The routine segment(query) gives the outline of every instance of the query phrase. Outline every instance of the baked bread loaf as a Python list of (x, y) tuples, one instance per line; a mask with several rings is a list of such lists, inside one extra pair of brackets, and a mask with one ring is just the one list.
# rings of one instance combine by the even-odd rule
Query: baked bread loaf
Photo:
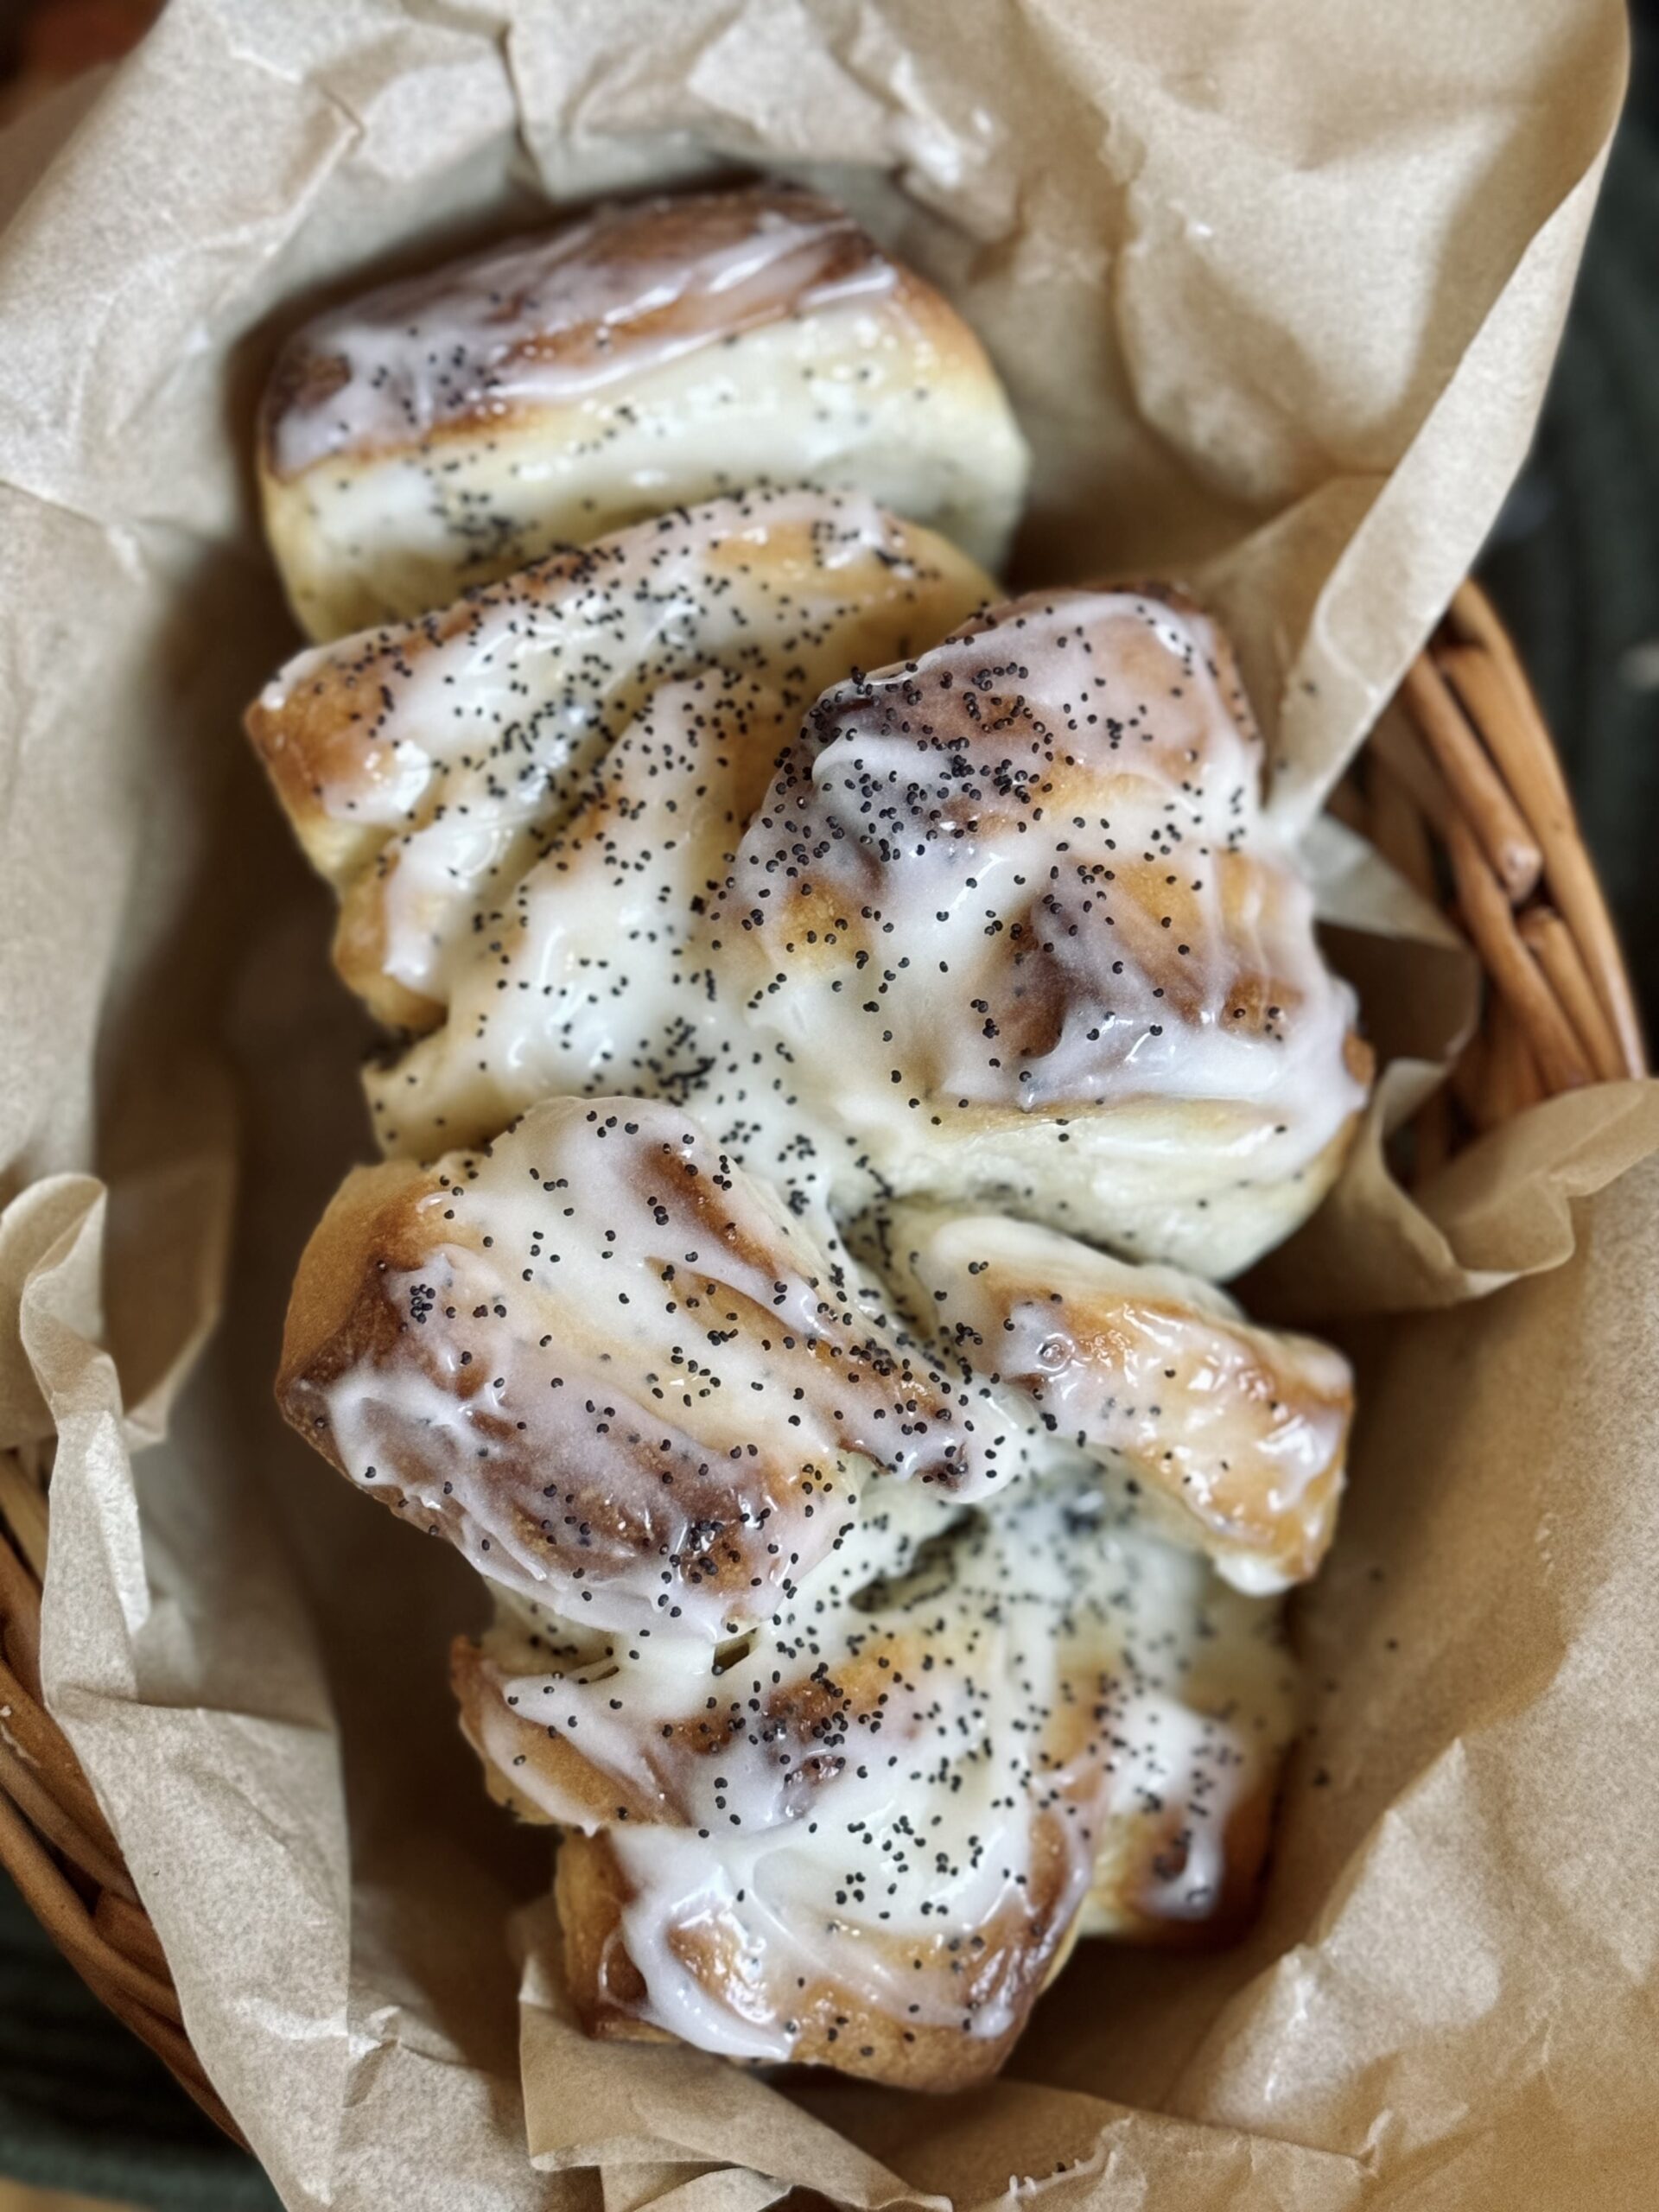
[(1355, 1001), (1318, 951), (1310, 890), (1262, 802), (1262, 746), (1229, 646), (1210, 620), (1178, 596), (1116, 589), (1034, 593), (981, 613), (931, 651), (830, 690), (809, 713), (747, 836), (712, 927), (712, 950), (751, 1026), (775, 1038), (848, 1192), (871, 1177), (887, 1192), (978, 1201), (1083, 1235), (1134, 1258), (1168, 1259), (1218, 1280), (1237, 1272), (1311, 1213), (1339, 1168), (1366, 1094), (1370, 1056), (1354, 1032)]
[(538, 236), (391, 286), (317, 318), (292, 338), (276, 365), (262, 411), (257, 465), (268, 533), (295, 611), (309, 635), (322, 639), (449, 603), (463, 588), (506, 575), (563, 544), (585, 543), (645, 518), (733, 490), (797, 485), (856, 489), (940, 531), (986, 566), (999, 565), (1023, 499), (1028, 459), (1005, 397), (978, 340), (934, 289), (883, 253), (844, 212), (806, 191), (772, 182), (597, 207)]
[(1281, 1590), (1315, 1573), (1333, 1535), (1352, 1412), (1352, 1372), (1341, 1355), (1315, 1338), (1253, 1325), (1235, 1301), (1213, 1286), (1166, 1266), (1132, 1266), (1062, 1234), (1001, 1215), (912, 1205), (897, 1206), (880, 1225), (885, 1270), (920, 1330), (938, 1338), (938, 1351), (1030, 1403), (1053, 1451), (1077, 1453), (1111, 1471), (1160, 1535), (1201, 1548), (1228, 1581), (1255, 1593)]
[(320, 319), (289, 346), (266, 398), (259, 470), (272, 540), (296, 610), (321, 644), (289, 663), (250, 713), (249, 730), (308, 854), (340, 893), (339, 968), (395, 1038), (367, 1081), (384, 1164), (350, 1178), (306, 1249), (290, 1305), (276, 1393), (286, 1417), (351, 1480), (467, 1558), (494, 1592), (494, 1625), (453, 1651), (463, 1726), (502, 1802), (562, 1833), (555, 1887), (569, 1993), (588, 2030), (954, 2090), (995, 2071), (1080, 1934), (1169, 1941), (1231, 1931), (1252, 1900), (1296, 1697), (1274, 1595), (1314, 1571), (1332, 1534), (1352, 1402), (1346, 1363), (1313, 1340), (1259, 1329), (1215, 1287), (1306, 1217), (1340, 1166), (1370, 1081), (1351, 995), (1319, 957), (1309, 892), (1263, 798), (1262, 747), (1226, 640), (1185, 598), (1150, 589), (1053, 590), (995, 606), (989, 580), (1021, 499), (1026, 455), (985, 357), (948, 308), (823, 201), (785, 186), (613, 207)]
[[(933, 641), (990, 594), (984, 574), (940, 537), (895, 520), (858, 495), (798, 492), (737, 495), (640, 524), (585, 550), (559, 555), (434, 614), (300, 653), (249, 710), (248, 731), (309, 857), (341, 894), (336, 960), (346, 981), (388, 1025), (425, 1031), (442, 1020), (458, 968), (488, 951), (516, 885), (586, 798), (607, 806), (620, 760), (639, 763), (639, 785), (620, 801), (649, 804), (659, 759), (638, 738), (607, 766), (607, 754), (664, 686), (683, 683), (692, 715), (706, 707), (742, 753), (732, 767), (747, 795), (777, 752), (777, 738), (848, 665), (880, 664)], [(691, 920), (646, 858), (592, 916), (620, 955), (636, 910), (676, 931)], [(467, 1059), (512, 1065), (518, 1046), (488, 1039)], [(506, 1118), (487, 1100), (478, 1132), (491, 1133)], [(626, 1087), (626, 1060), (616, 1061), (607, 1087)], [(732, 804), (716, 796), (701, 816)]]

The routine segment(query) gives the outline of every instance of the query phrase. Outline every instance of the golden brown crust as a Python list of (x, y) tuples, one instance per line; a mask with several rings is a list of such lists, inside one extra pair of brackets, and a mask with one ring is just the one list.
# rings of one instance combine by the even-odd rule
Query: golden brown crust
[(553, 1822), (549, 1803), (560, 1804), (564, 1822), (632, 1818), (645, 1822), (661, 1819), (665, 1812), (661, 1794), (650, 1792), (631, 1777), (602, 1769), (571, 1738), (542, 1724), (515, 1707), (508, 1685), (511, 1677), (476, 1642), (458, 1637), (451, 1646), (450, 1673), (465, 1736), (479, 1754), (491, 1787), (521, 1819), (538, 1826)]
[[(366, 296), (345, 312), (330, 312), (294, 334), (277, 359), (261, 407), (258, 450), (262, 470), (280, 483), (305, 473), (283, 449), (298, 426), (325, 416), (359, 369), (340, 343), (345, 315), (364, 327), (371, 351), (378, 331), (391, 339), (411, 324), (439, 332), (457, 310), (480, 266), (505, 263), (512, 270), (469, 334), (481, 355), (474, 369), (435, 383), (429, 412), (417, 432), (401, 435), (389, 421), (374, 435), (333, 438), (307, 467), (338, 467), (342, 453), (363, 459), (508, 428), (546, 404), (518, 396), (524, 382), (543, 372), (550, 387), (615, 380), (635, 367), (695, 346), (714, 346), (761, 325), (797, 316), (875, 271), (888, 273), (890, 304), (926, 325), (930, 343), (984, 361), (977, 340), (933, 288), (892, 263), (845, 212), (801, 188), (771, 181), (741, 188), (675, 194), (601, 208), (531, 240), (458, 261)], [(662, 296), (661, 271), (686, 271), (745, 248), (770, 224), (790, 226), (798, 242), (779, 256), (774, 284), (728, 288), (713, 295), (683, 288)]]
[(325, 1407), (327, 1389), (347, 1368), (388, 1351), (399, 1332), (378, 1287), (383, 1272), (418, 1265), (423, 1242), (419, 1202), (435, 1187), (430, 1176), (410, 1162), (390, 1161), (351, 1173), (304, 1248), (289, 1298), (275, 1392), (283, 1416), (340, 1471), (345, 1472)]
[[(880, 1733), (893, 1684), (928, 1665), (927, 1637), (893, 1637), (772, 1688), (765, 1699), (721, 1697), (719, 1678), (711, 1675), (709, 1695), (694, 1700), (694, 1708), (639, 1732), (630, 1745), (630, 1773), (611, 1764), (523, 1705), (518, 1686), (530, 1680), (526, 1654), (511, 1669), (487, 1648), (462, 1638), (451, 1646), (451, 1676), (467, 1736), (489, 1768), (509, 1786), (515, 1807), (532, 1822), (692, 1825), (700, 1777), (688, 1774), (688, 1767), (714, 1770), (760, 1728), (768, 1744), (791, 1764), (791, 1803), (805, 1818), (817, 1795), (836, 1779), (845, 1761), (833, 1745)], [(545, 1709), (559, 1718), (556, 1698)]]
[(914, 1325), (993, 1382), (1016, 1389), (1060, 1452), (1079, 1452), (1119, 1478), (1171, 1540), (1204, 1550), (1244, 1587), (1275, 1589), (1313, 1574), (1330, 1544), (1354, 1405), (1351, 1368), (1332, 1348), (1309, 1337), (1259, 1327), (1214, 1287), (1172, 1269), (1129, 1266), (1071, 1237), (984, 1211), (899, 1204), (880, 1218), (878, 1235), (887, 1267)]
[(1259, 1787), (1243, 1794), (1230, 1813), (1224, 1827), (1223, 1880), (1210, 1910), (1201, 1914), (1169, 1910), (1170, 1893), (1181, 1879), (1189, 1857), (1189, 1808), (1175, 1803), (1138, 1824), (1132, 1847), (1101, 1867), (1077, 1923), (1082, 1936), (1102, 1935), (1147, 1946), (1185, 1949), (1221, 1948), (1237, 1941), (1255, 1916), (1270, 1843), (1277, 1783), (1276, 1770)]
[[(317, 352), (312, 333), (303, 329), (286, 346), (273, 371), (260, 410), (257, 454), (261, 474), (273, 489), (301, 481), (310, 468), (351, 469), (401, 453), (421, 453), (524, 428), (563, 401), (508, 401), (480, 393), (448, 405), (419, 435), (361, 437), (301, 467), (282, 466), (276, 456), (284, 427), (322, 408), (350, 381), (350, 365), (339, 353)], [(902, 317), (945, 372), (979, 379), (994, 391), (995, 375), (977, 337), (939, 292), (913, 271), (894, 264), (886, 306), (894, 317)], [(503, 351), (501, 368), (532, 362), (580, 372), (592, 346), (592, 327), (525, 340)], [(801, 312), (798, 290), (763, 314), (731, 318), (710, 327), (704, 342), (712, 346), (766, 322), (781, 321)], [(632, 320), (627, 338), (647, 369), (650, 344), (675, 334), (675, 321), (685, 321), (683, 307)], [(871, 241), (855, 232), (859, 241), (825, 264), (849, 275), (886, 264)], [(440, 270), (421, 288), (435, 304), (441, 303)], [(626, 366), (626, 350), (618, 348), (617, 365)]]
[[(404, 810), (386, 797), (397, 789), (399, 773), (393, 699), (448, 646), (478, 634), (486, 617), (480, 601), (469, 598), (406, 623), (391, 625), (302, 655), (250, 706), (244, 719), (247, 734), (314, 866), (340, 888), (366, 866), (402, 819)], [(550, 556), (519, 579), (514, 589), (526, 611), (550, 601), (593, 566), (591, 556), (575, 552)]]
[[(897, 1985), (914, 1976), (919, 1986), (950, 1980), (963, 2017), (948, 2023), (909, 2020), (895, 2006), (876, 2005), (859, 1991), (823, 1978), (791, 1984), (788, 2062), (941, 2095), (969, 2088), (992, 2077), (1006, 2061), (1063, 1948), (1072, 1916), (1058, 1916), (1065, 1886), (1066, 1853), (1048, 1826), (1039, 1832), (1027, 1912), (975, 1931), (970, 1942), (953, 1932), (913, 1942), (864, 1929), (861, 1943), (884, 1959)], [(556, 1861), (555, 1891), (568, 1986), (584, 2031), (603, 2039), (663, 2039), (663, 2031), (640, 2014), (648, 1999), (645, 1981), (628, 1950), (624, 1914), (632, 1894), (606, 1834), (563, 1836)], [(747, 1995), (753, 1969), (730, 1929), (707, 1919), (671, 1932), (668, 1942), (679, 1965), (716, 2005)], [(972, 2033), (969, 2023), (1007, 2007), (1013, 2016), (1001, 2034)]]

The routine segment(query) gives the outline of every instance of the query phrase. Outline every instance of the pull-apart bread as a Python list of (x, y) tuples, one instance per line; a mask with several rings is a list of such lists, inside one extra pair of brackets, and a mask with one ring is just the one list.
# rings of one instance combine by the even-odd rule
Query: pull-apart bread
[(285, 1416), (349, 1480), (467, 1558), (493, 1592), (493, 1624), (453, 1653), (463, 1726), (500, 1801), (559, 1834), (555, 1891), (571, 2000), (595, 2036), (677, 2038), (747, 2063), (805, 2062), (917, 2088), (961, 2089), (995, 2071), (1080, 1935), (1188, 1941), (1235, 1929), (1255, 1897), (1297, 1699), (1279, 1597), (1316, 1570), (1332, 1537), (1352, 1409), (1347, 1363), (1317, 1341), (1260, 1327), (1217, 1286), (1304, 1221), (1340, 1168), (1370, 1078), (1351, 992), (1324, 964), (1308, 887), (1265, 798), (1262, 744), (1227, 642), (1201, 609), (1163, 588), (1058, 588), (1003, 599), (988, 575), (1018, 516), (1025, 450), (984, 353), (949, 308), (823, 200), (764, 185), (611, 207), (322, 317), (282, 356), (260, 433), (266, 515), (292, 601), (314, 638), (250, 710), (249, 731), (307, 854), (339, 893), (338, 967), (387, 1032), (366, 1083), (383, 1161), (349, 1178), (305, 1250), (289, 1313), (277, 1393)]

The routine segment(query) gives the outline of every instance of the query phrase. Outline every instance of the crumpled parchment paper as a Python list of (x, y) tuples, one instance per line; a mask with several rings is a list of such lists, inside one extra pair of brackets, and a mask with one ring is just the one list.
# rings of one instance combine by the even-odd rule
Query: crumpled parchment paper
[(1614, 0), (175, 0), (137, 57), (0, 137), (0, 1446), (55, 1446), (44, 1649), (47, 1688), (120, 1838), (175, 1969), (190, 2035), (291, 2208), (753, 2212), (798, 2182), (852, 2204), (1344, 2212), (1348, 2207), (1616, 2209), (1659, 2202), (1654, 1954), (1659, 1932), (1659, 1625), (1648, 1569), (1658, 1540), (1659, 1104), (1637, 1084), (1559, 1099), (1473, 1149), (1413, 1206), (1387, 1179), (1379, 1131), (1421, 1094), (1468, 1007), (1468, 968), (1433, 925), (1319, 826), (1313, 856), (1392, 1060), (1370, 1135), (1325, 1213), (1273, 1262), (1262, 1294), (1342, 1325), (1362, 1367), (1363, 1412), (1342, 1539), (1298, 1616), (1313, 1689), (1261, 1921), (1240, 1948), (1204, 1958), (1084, 1946), (994, 2090), (937, 2103), (827, 2080), (779, 2087), (685, 2050), (591, 2047), (569, 2027), (546, 1942), (546, 1846), (489, 1808), (452, 1724), (442, 1652), (483, 1602), (464, 1568), (371, 1510), (282, 1430), (269, 1400), (282, 1308), (298, 1245), (367, 1132), (353, 1071), (364, 1033), (325, 959), (329, 918), (243, 747), (238, 711), (294, 641), (257, 532), (249, 464), (252, 404), (279, 338), (322, 299), (535, 220), (548, 200), (760, 163), (823, 183), (952, 292), (991, 346), (1037, 451), (1036, 492), (1015, 574), (1183, 573), (1228, 617), (1273, 739), (1275, 804), (1303, 825), (1472, 558), (1527, 446), (1624, 80), (1624, 23)]

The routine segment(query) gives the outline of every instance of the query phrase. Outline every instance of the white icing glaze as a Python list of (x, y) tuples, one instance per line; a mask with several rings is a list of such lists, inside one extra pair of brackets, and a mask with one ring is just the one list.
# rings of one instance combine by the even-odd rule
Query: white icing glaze
[(766, 688), (791, 720), (849, 660), (936, 635), (984, 594), (984, 579), (950, 550), (856, 497), (789, 492), (727, 499), (637, 528), (487, 589), (450, 614), (302, 654), (265, 691), (261, 708), (277, 721), (306, 708), (322, 670), (362, 707), (312, 796), (329, 822), (371, 833), (372, 868), (353, 848), (342, 925), (342, 958), (372, 1002), (378, 976), (439, 1010), (480, 931), (578, 803), (597, 761), (660, 687), (698, 677)]
[(488, 1135), (542, 1096), (627, 1090), (638, 1095), (701, 1099), (724, 1047), (723, 1010), (700, 955), (696, 918), (721, 886), (775, 757), (799, 719), (772, 688), (714, 669), (687, 682), (662, 686), (604, 753), (571, 810), (499, 906), (480, 910), (453, 978), (447, 1022), (367, 1082), (381, 1141), (417, 1158)]
[(1333, 1531), (1352, 1401), (1352, 1373), (1340, 1354), (1312, 1338), (1253, 1326), (1231, 1299), (1196, 1278), (1161, 1266), (1130, 1267), (1060, 1234), (1001, 1216), (900, 1205), (887, 1225), (886, 1247), (893, 1275), (908, 1285), (918, 1320), (982, 1375), (1032, 1400), (1049, 1435), (1113, 1470), (1160, 1514), (1160, 1525), (1178, 1540), (1201, 1546), (1235, 1586), (1262, 1593), (1281, 1589), (1315, 1572)]
[(451, 1155), (365, 1259), (372, 1325), (360, 1326), (352, 1357), (298, 1381), (289, 1411), (331, 1446), (346, 1472), (423, 1526), (445, 1533), (490, 1580), (607, 1626), (683, 1625), (706, 1643), (738, 1631), (847, 1539), (871, 1482), (910, 1475), (964, 1497), (982, 1493), (1016, 1456), (996, 1394), (919, 1359), (870, 1318), (837, 1257), (715, 1148), (677, 1108), (646, 1102), (562, 1100), (537, 1106), (486, 1156)]
[[(562, 1626), (515, 1608), (488, 1641), (501, 1691), (480, 1745), (515, 1788), (569, 1825), (604, 1827), (631, 1893), (622, 1912), (625, 1947), (647, 1987), (639, 2015), (702, 2047), (751, 2057), (787, 2058), (798, 1992), (823, 1985), (893, 2019), (994, 2040), (1020, 2024), (1102, 1861), (1135, 1860), (1129, 1894), (1104, 1900), (1109, 1913), (1203, 1919), (1217, 1910), (1227, 1869), (1226, 1823), (1244, 1794), (1266, 1787), (1289, 1722), (1287, 1672), (1271, 1612), (1216, 1586), (1201, 1561), (1146, 1536), (1088, 1485), (1022, 1483), (986, 1512), (958, 1513), (914, 1485), (885, 1493), (882, 1510), (713, 1678), (681, 1648), (608, 1646), (576, 1665), (561, 1651)], [(525, 1718), (581, 1751), (596, 1770), (650, 1788), (654, 1811), (619, 1823), (559, 1796), (543, 1796), (520, 1731)], [(687, 1955), (684, 1936), (713, 1932), (742, 1961), (742, 1972), (712, 1974)], [(964, 2008), (961, 1963), (969, 1964), (976, 2000)]]
[(298, 334), (276, 382), (269, 425), (271, 462), (278, 476), (291, 477), (343, 454), (422, 443), (450, 423), (499, 421), (524, 407), (565, 404), (771, 321), (893, 294), (899, 274), (843, 211), (806, 193), (775, 188), (664, 197), (601, 207), (548, 233), (391, 285), (317, 319)]
[(885, 259), (842, 213), (795, 190), (765, 187), (602, 211), (545, 238), (373, 298), (299, 334), (280, 364), (267, 398), (262, 487), (268, 532), (297, 614), (312, 636), (333, 636), (449, 602), (461, 588), (505, 576), (550, 552), (734, 488), (798, 485), (861, 492), (941, 533), (991, 567), (1001, 562), (1023, 499), (1029, 461), (1006, 398), (978, 343), (938, 296)]
[(1060, 591), (995, 608), (918, 659), (842, 684), (815, 707), (747, 834), (715, 928), (719, 955), (751, 978), (745, 1010), (791, 1054), (808, 1109), (854, 1142), (873, 1173), (898, 1190), (988, 1197), (1126, 1245), (1138, 1256), (1202, 1256), (1207, 1272), (1230, 1272), (1285, 1227), (1286, 1187), (1307, 1178), (1309, 1207), (1323, 1186), (1310, 1172), (1333, 1152), (1363, 1096), (1344, 1057), (1355, 1004), (1319, 956), (1309, 890), (1261, 806), (1259, 740), (1206, 619), (1135, 593)]

